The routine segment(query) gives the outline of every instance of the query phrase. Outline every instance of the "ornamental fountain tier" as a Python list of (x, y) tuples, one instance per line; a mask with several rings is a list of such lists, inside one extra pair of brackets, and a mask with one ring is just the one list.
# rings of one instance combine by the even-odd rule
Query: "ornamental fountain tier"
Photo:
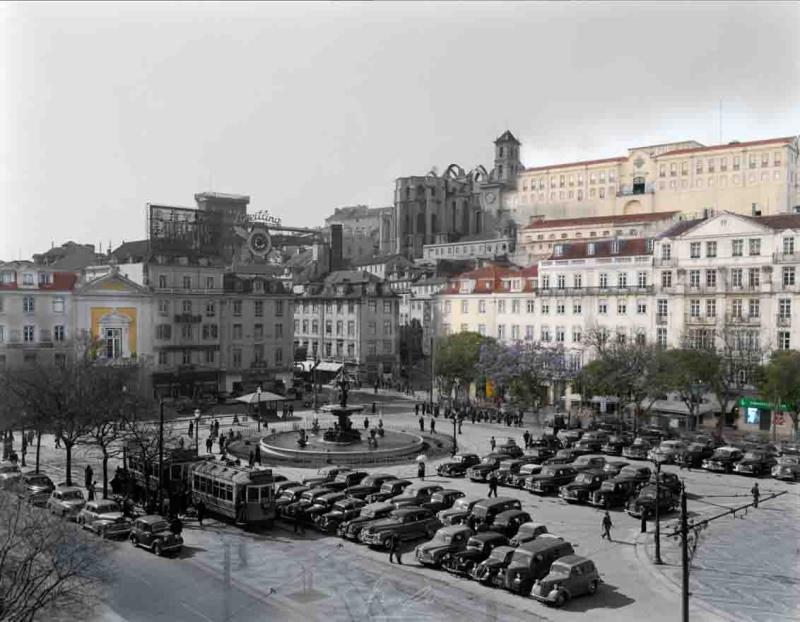
[(339, 383), (340, 391), (340, 403), (337, 405), (327, 405), (322, 407), (323, 412), (329, 412), (337, 417), (338, 421), (334, 424), (334, 428), (326, 430), (323, 435), (323, 440), (330, 443), (347, 444), (361, 442), (361, 433), (356, 429), (354, 429), (350, 417), (353, 414), (362, 412), (365, 407), (358, 405), (347, 406), (348, 389), (349, 389), (347, 380), (343, 378)]

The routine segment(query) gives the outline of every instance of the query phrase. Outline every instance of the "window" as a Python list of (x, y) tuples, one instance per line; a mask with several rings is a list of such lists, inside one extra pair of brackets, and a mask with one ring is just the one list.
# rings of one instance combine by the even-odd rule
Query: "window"
[(486, 301), (484, 300), (479, 300), (478, 303), (479, 309), (479, 313), (481, 314), (485, 314), (486, 312)]
[(573, 287), (576, 288), (581, 288), (582, 286), (582, 274), (578, 273), (573, 275)]
[(372, 321), (368, 323), (368, 330), (370, 335), (376, 335), (377, 331), (377, 326), (376, 322)]
[(784, 267), (782, 270), (782, 282), (784, 287), (791, 286), (795, 286), (795, 267)]
[(549, 289), (549, 283), (550, 283), (549, 279), (549, 275), (543, 275), (541, 281), (541, 285), (542, 289)]
[(791, 299), (784, 298), (779, 300), (779, 318), (786, 319), (791, 317)]
[(733, 268), (735, 269), (731, 269), (731, 285), (734, 287), (742, 287), (743, 273), (742, 269), (738, 268)]
[(203, 339), (216, 339), (218, 336), (218, 326), (215, 324), (204, 324), (203, 326), (202, 333)]
[(171, 339), (171, 328), (172, 328), (170, 324), (160, 324), (156, 326), (156, 338), (159, 340), (167, 340)]
[(706, 270), (706, 286), (711, 288), (716, 287), (717, 281), (717, 271), (713, 269), (708, 269), (710, 270)]
[(751, 287), (758, 287), (760, 284), (760, 272), (759, 268), (750, 268), (748, 272), (749, 274), (749, 283)]
[(542, 301), (541, 306), (541, 314), (544, 315), (549, 315), (549, 311), (550, 307), (549, 302)]
[(743, 305), (741, 299), (733, 299), (731, 302), (731, 317), (736, 318), (742, 318), (742, 311)]
[(778, 331), (777, 335), (778, 343), (778, 349), (783, 350), (787, 350), (791, 349), (790, 331)]
[(169, 359), (168, 360), (168, 355), (169, 353), (165, 351), (159, 351), (158, 354), (158, 364), (161, 365), (168, 365)]
[(371, 313), (377, 313), (377, 301), (371, 298), (368, 302), (368, 311)]
[(716, 300), (710, 299), (706, 301), (706, 317), (712, 318), (716, 317)]
[(638, 314), (642, 315), (647, 313), (647, 303), (644, 301), (641, 300), (637, 301), (637, 314)]
[(193, 331), (192, 330), (192, 324), (185, 323), (181, 325), (181, 332), (182, 338), (187, 339), (191, 339)]
[(504, 340), (505, 338), (505, 325), (501, 324), (500, 323), (497, 327), (497, 336), (498, 340)]
[(341, 336), (343, 332), (343, 321), (341, 320), (337, 320), (336, 325), (336, 334), (337, 336)]
[(347, 326), (347, 336), (354, 336), (355, 330), (355, 322), (351, 320), (352, 321), (348, 321)]
[(606, 315), (607, 311), (608, 305), (606, 301), (599, 301), (598, 304), (598, 314), (602, 315)]
[(169, 300), (159, 300), (158, 303), (159, 315), (163, 316), (167, 316), (169, 313)]
[(555, 341), (559, 343), (563, 343), (565, 340), (565, 329), (562, 327), (556, 327), (555, 332)]
[(264, 302), (262, 301), (254, 301), (254, 316), (257, 317), (263, 317), (264, 307)]
[(621, 272), (623, 273), (618, 273), (617, 278), (617, 284), (619, 288), (626, 288), (628, 284), (627, 281), (627, 273)]
[(562, 274), (558, 274), (560, 275), (557, 275), (557, 288), (560, 289), (564, 289), (566, 286), (566, 276)]
[(662, 317), (666, 317), (668, 314), (668, 301), (665, 299), (658, 299), (657, 302), (657, 316)]
[(478, 329), (479, 334), (482, 336), (486, 336), (486, 326), (483, 324), (479, 324)]
[(278, 317), (282, 317), (284, 314), (284, 301), (282, 300), (276, 300), (275, 303), (275, 316)]
[(558, 301), (556, 305), (556, 313), (559, 315), (563, 315), (565, 312), (565, 303), (561, 301)]
[(700, 315), (700, 301), (696, 299), (692, 299), (690, 302), (690, 317), (694, 318), (698, 318)]
[(391, 335), (392, 333), (392, 321), (390, 320), (385, 320), (384, 322), (383, 331), (384, 335)]
[(546, 343), (551, 341), (551, 336), (550, 327), (546, 326), (542, 326), (541, 329), (541, 341)]
[(27, 343), (34, 342), (35, 340), (35, 326), (27, 325), (23, 327), (23, 341)]
[(520, 310), (520, 301), (517, 299), (513, 299), (511, 305), (511, 312), (514, 314), (519, 314)]
[(520, 337), (520, 334), (519, 325), (512, 325), (511, 330), (511, 339), (515, 341), (519, 341)]
[(656, 339), (658, 347), (667, 348), (667, 329), (662, 327), (657, 328)]
[(577, 302), (573, 302), (573, 314), (576, 315), (581, 315), (582, 313), (582, 303), (579, 301), (575, 301)]
[(692, 270), (689, 272), (690, 280), (690, 287), (695, 288), (700, 287), (700, 270)]
[(451, 301), (447, 300), (446, 302), (445, 300), (444, 311), (447, 314), (451, 313)]
[(643, 288), (647, 287), (647, 273), (645, 272), (638, 272), (637, 275), (637, 285), (639, 288)]
[(182, 302), (182, 309), (184, 314), (191, 314), (192, 312), (192, 301), (188, 300), (186, 300)]
[(34, 297), (30, 296), (24, 296), (23, 299), (23, 312), (27, 313), (31, 313), (35, 312), (35, 302)]
[(525, 340), (529, 341), (533, 340), (534, 329), (533, 325), (526, 325), (525, 330)]
[(462, 300), (461, 303), (461, 313), (464, 314), (468, 313), (469, 307), (469, 302), (466, 300)]
[(498, 300), (497, 303), (497, 312), (500, 313), (505, 313), (505, 301), (503, 300)]
[(215, 363), (215, 356), (216, 354), (214, 350), (209, 349), (205, 351), (205, 361), (207, 364), (211, 364)]
[(700, 258), (701, 254), (701, 242), (692, 242), (690, 245), (690, 258)]
[(794, 237), (784, 237), (782, 241), (783, 247), (783, 254), (788, 255), (794, 255)]
[[(330, 320), (326, 320), (325, 323), (325, 334), (328, 335), (332, 335), (332, 321)], [(374, 321), (372, 324), (375, 325)]]
[(159, 275), (158, 278), (158, 284), (159, 288), (167, 288), (167, 276), (165, 275)]
[(191, 277), (189, 276), (184, 276), (182, 280), (184, 289), (191, 289)]
[(749, 256), (756, 256), (760, 255), (761, 244), (761, 240), (756, 238), (757, 239), (749, 239)]
[(242, 324), (234, 324), (233, 327), (233, 339), (237, 340), (241, 340), (242, 339), (243, 331)]
[(392, 302), (390, 301), (384, 301), (383, 304), (383, 311), (385, 314), (393, 312), (392, 311)]
[(608, 275), (605, 273), (600, 273), (599, 278), (599, 286), (602, 288), (607, 288), (608, 286)]
[(264, 332), (263, 328), (263, 324), (259, 323), (255, 323), (257, 324), (254, 324), (254, 329), (253, 338), (256, 339), (263, 339)]
[(626, 315), (627, 309), (627, 305), (625, 301), (618, 301), (617, 306), (617, 314), (620, 315)]
[(463, 322), (460, 326), (460, 332), (467, 332), (469, 329), (468, 324), (464, 323)]
[(671, 257), (671, 245), (669, 244), (665, 243), (661, 245), (661, 256), (662, 260), (669, 260)]
[[(355, 313), (355, 302), (353, 301), (348, 301), (348, 313), (351, 314)], [(448, 313), (449, 311), (449, 306), (448, 308)], [(449, 300), (448, 303), (449, 305)]]
[(214, 289), (214, 277), (212, 276), (207, 276), (206, 279), (206, 289)]
[(661, 285), (665, 288), (672, 287), (672, 271), (665, 271), (661, 273)]
[(527, 313), (534, 313), (535, 311), (535, 301), (533, 300), (527, 300), (526, 303), (526, 307)]
[(239, 318), (242, 314), (242, 301), (240, 300), (234, 300), (233, 303), (233, 315)]
[[(64, 313), (65, 301), (64, 297), (57, 297), (53, 299), (53, 312), (59, 314)], [(0, 309), (2, 308), (0, 305)]]
[(744, 241), (741, 239), (733, 239), (732, 242), (732, 257), (739, 257), (743, 256), (743, 249)]
[(760, 318), (760, 300), (756, 299), (750, 299), (748, 306), (748, 317), (753, 318)]
[(706, 257), (713, 258), (717, 256), (717, 241), (710, 241), (706, 243)]

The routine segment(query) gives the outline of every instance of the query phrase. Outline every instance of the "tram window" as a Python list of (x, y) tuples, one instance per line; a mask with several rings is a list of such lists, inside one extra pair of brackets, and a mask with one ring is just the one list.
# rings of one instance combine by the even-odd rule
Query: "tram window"
[(211, 492), (212, 496), (219, 498), (220, 496), (219, 485), (217, 481), (212, 481), (212, 485)]
[(247, 502), (259, 502), (259, 488), (255, 487), (247, 487)]
[(195, 475), (194, 477), (193, 475), (193, 489), (199, 491), (200, 489), (200, 483), (199, 485), (200, 480), (199, 476)]
[(233, 501), (233, 492), (232, 485), (226, 485), (225, 488), (225, 499), (229, 501)]

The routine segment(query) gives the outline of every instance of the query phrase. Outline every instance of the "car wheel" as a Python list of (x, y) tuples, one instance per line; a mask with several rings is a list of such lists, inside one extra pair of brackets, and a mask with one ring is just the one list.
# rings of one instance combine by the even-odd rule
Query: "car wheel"
[(392, 540), (391, 536), (386, 536), (388, 537), (385, 537), (382, 543), (382, 545), (385, 550), (390, 550), (392, 542)]
[(591, 581), (588, 587), (588, 594), (592, 595), (595, 594), (598, 588), (598, 583), (596, 580), (592, 581)]
[(555, 598), (554, 605), (556, 607), (562, 607), (566, 602), (567, 598), (565, 593), (561, 591), (559, 591)]
[(163, 555), (163, 552), (162, 547), (160, 542), (156, 541), (152, 546), (152, 550), (155, 555), (159, 557)]

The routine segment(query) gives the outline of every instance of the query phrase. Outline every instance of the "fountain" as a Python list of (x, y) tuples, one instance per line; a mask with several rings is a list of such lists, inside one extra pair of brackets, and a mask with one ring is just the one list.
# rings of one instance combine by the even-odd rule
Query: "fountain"
[(348, 406), (347, 402), (349, 387), (349, 381), (343, 374), (338, 383), (340, 391), (340, 401), (338, 405), (327, 405), (322, 407), (322, 411), (330, 413), (337, 417), (337, 421), (332, 429), (326, 430), (323, 434), (323, 440), (326, 442), (342, 444), (349, 444), (361, 441), (361, 436), (359, 431), (353, 428), (350, 418), (352, 414), (363, 412), (363, 406)]

